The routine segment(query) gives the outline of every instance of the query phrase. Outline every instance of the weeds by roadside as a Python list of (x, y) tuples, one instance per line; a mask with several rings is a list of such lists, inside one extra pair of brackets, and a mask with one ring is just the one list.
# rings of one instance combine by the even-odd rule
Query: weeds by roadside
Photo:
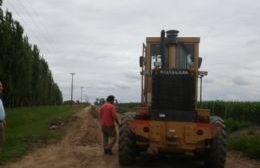
[(226, 130), (228, 133), (232, 133), (239, 130), (251, 127), (254, 125), (250, 122), (246, 121), (238, 121), (231, 118), (227, 119), (225, 119)]
[(98, 118), (98, 108), (97, 107), (92, 105), (90, 108), (90, 114), (91, 114), (93, 118)]
[(244, 154), (252, 158), (260, 159), (260, 135), (238, 135), (240, 136), (230, 137), (228, 140), (228, 148), (231, 150), (241, 151)]

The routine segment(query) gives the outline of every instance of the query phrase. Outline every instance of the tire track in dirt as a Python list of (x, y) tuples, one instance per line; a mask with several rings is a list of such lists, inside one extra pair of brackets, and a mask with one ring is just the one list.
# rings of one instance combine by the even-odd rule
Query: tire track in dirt
[[(117, 146), (115, 147), (113, 156), (103, 155), (101, 134), (98, 122), (90, 113), (91, 108), (86, 108), (73, 116), (68, 126), (67, 133), (60, 143), (50, 145), (45, 148), (37, 149), (23, 158), (23, 159), (15, 163), (12, 163), (2, 166), (2, 168), (119, 168), (121, 167), (118, 162), (117, 151)], [(153, 157), (148, 156), (138, 157), (136, 164), (132, 168), (159, 168), (203, 168), (203, 164), (192, 158), (172, 157), (161, 157), (159, 156)], [(232, 153), (229, 153), (227, 159), (226, 168), (260, 168), (260, 165), (258, 161), (253, 161), (236, 155)]]

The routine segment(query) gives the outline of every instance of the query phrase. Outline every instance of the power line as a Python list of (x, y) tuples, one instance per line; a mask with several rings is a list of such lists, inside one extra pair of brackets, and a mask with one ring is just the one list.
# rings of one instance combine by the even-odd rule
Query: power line
[[(35, 37), (33, 38), (35, 39), (43, 44), (47, 42), (45, 42), (43, 41), (41, 37), (40, 39), (40, 36), (36, 35), (35, 32), (37, 32), (35, 28), (35, 25), (33, 24), (28, 23), (26, 19), (25, 19), (21, 16), (19, 11), (21, 11), (20, 7), (17, 11), (17, 7), (15, 7), (15, 5), (10, 1), (6, 1), (6, 6), (8, 11), (8, 6), (9, 6), (13, 9), (15, 16), (16, 14), (19, 18), (19, 20), (20, 20), (27, 25), (32, 25), (27, 27), (31, 30), (31, 36)], [(51, 54), (50, 53), (49, 47), (48, 49), (46, 45), (45, 47), (44, 47), (47, 52), (47, 53)], [(39, 46), (39, 44), (36, 45)]]
[[(36, 28), (36, 30), (40, 30), (41, 28), (42, 27), (38, 25), (34, 18), (35, 17), (31, 17), (34, 15), (31, 15), (29, 11), (28, 11), (26, 7), (23, 3), (23, 1), (17, 1), (20, 3), (19, 7), (21, 7), (26, 14), (27, 12), (27, 15), (30, 19), (32, 22), (33, 23), (29, 25), (34, 25)], [(49, 43), (44, 34), (42, 34), (40, 35), (44, 38), (41, 38), (45, 41), (44, 42), (45, 47), (48, 51), (50, 55), (50, 47)]]
[[(52, 39), (44, 24), (40, 24), (40, 27), (38, 23), (39, 23), (41, 22), (36, 22), (35, 19), (35, 17), (30, 17), (34, 23), (34, 25), (36, 25), (39, 30), (40, 28), (42, 32), (44, 32), (44, 34), (43, 34), (45, 39), (47, 43), (46, 44), (51, 48), (52, 48), (52, 44), (49, 43), (49, 41), (54, 42), (50, 39)], [(27, 8), (25, 4), (24, 4), (23, 5), (23, 1), (19, 1), (19, 2), (24, 9), (26, 12), (27, 10), (28, 15), (31, 16), (38, 16), (36, 17), (40, 16), (38, 14), (29, 1), (25, 0), (28, 2), (26, 4), (28, 4), (31, 6), (28, 8), (32, 9), (29, 11)], [(32, 11), (33, 15), (30, 15), (30, 11), (31, 13)]]
[[(11, 2), (12, 1), (6, 1), (6, 3), (7, 5), (5, 6), (9, 6), (13, 9), (12, 15), (13, 13), (18, 16), (20, 20), (24, 23), (26, 23), (28, 22), (24, 20), (22, 16), (21, 16), (17, 10)], [(37, 38), (35, 39), (40, 40), (36, 37), (37, 36), (33, 34), (34, 38)], [(8, 7), (7, 8), (8, 12), (9, 11)]]
[[(28, 3), (30, 7), (29, 7), (33, 13), (33, 15), (38, 17), (39, 16), (38, 12), (34, 9), (33, 4), (32, 6), (30, 2), (26, 0), (27, 1), (27, 5)], [(42, 27), (41, 27), (45, 32), (49, 39), (52, 39), (52, 37), (51, 37), (49, 32), (45, 25), (46, 24), (41, 24)]]
[[(38, 41), (39, 42), (40, 42), (40, 44), (39, 43), (37, 43), (38, 48), (39, 47), (39, 45), (41, 44), (43, 44), (43, 40), (40, 38), (41, 37), (35, 34), (35, 30), (34, 27), (27, 26), (29, 27), (27, 28), (31, 30), (29, 34), (28, 35), (28, 31), (24, 30), (27, 32), (25, 35), (26, 36), (30, 39), (34, 39)], [(8, 6), (10, 6), (13, 10), (15, 12), (11, 12), (18, 16), (19, 19), (17, 19), (23, 22), (21, 23), (24, 23), (26, 25), (31, 25), (24, 19), (23, 18), (18, 11), (10, 1), (8, 2)], [(47, 52), (49, 53), (49, 49), (48, 49), (45, 47), (44, 47)], [(40, 49), (42, 47), (39, 48)]]

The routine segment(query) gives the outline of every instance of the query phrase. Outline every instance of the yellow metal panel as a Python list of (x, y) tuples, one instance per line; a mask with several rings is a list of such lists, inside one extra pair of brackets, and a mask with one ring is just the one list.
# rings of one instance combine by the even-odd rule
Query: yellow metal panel
[[(135, 132), (136, 134), (144, 137), (150, 139), (150, 146), (151, 150), (156, 151), (186, 152), (189, 151), (200, 150), (204, 148), (205, 147), (203, 141), (207, 140), (212, 138), (211, 132), (211, 128), (206, 124), (201, 123), (183, 122), (174, 122), (154, 121), (150, 121), (150, 127), (149, 125), (150, 130), (149, 133), (147, 133), (143, 132), (143, 129), (144, 125), (139, 125), (135, 128)], [(203, 135), (198, 135), (197, 132), (199, 131), (203, 131)], [(169, 140), (170, 137), (170, 142)]]
[(144, 90), (145, 100), (145, 104), (148, 105), (148, 97), (147, 95), (151, 93), (151, 86), (152, 88), (150, 73), (151, 73), (150, 70), (150, 65), (151, 67), (150, 63), (151, 61), (150, 54), (150, 50), (151, 44), (148, 43), (146, 48), (145, 65), (145, 81)]
[(165, 136), (165, 123), (160, 121), (151, 121), (150, 124), (150, 131), (149, 133), (150, 139), (152, 142), (156, 142), (160, 144), (162, 144), (164, 142)]
[(142, 136), (143, 137), (149, 139), (149, 133), (147, 132), (142, 131), (144, 130), (145, 125), (137, 125), (139, 126), (135, 127), (134, 131), (136, 135)]
[(141, 107), (137, 107), (136, 110), (138, 113), (148, 113), (149, 109), (149, 107), (147, 106), (139, 106)]
[(190, 125), (185, 126), (185, 137), (184, 139), (185, 143), (195, 143), (197, 142), (196, 135), (194, 135), (196, 132), (196, 127), (192, 124), (188, 124)]
[(147, 43), (160, 43), (160, 37), (147, 37), (146, 40)]
[(150, 133), (149, 137), (150, 135), (150, 139), (151, 141), (160, 142), (161, 140), (161, 124), (158, 122), (150, 122)]
[(200, 38), (198, 37), (177, 37), (177, 44), (178, 42), (181, 43), (199, 43), (200, 42)]
[(199, 116), (209, 117), (210, 115), (210, 113), (208, 109), (198, 109), (196, 110), (198, 115)]
[[(180, 145), (181, 144), (184, 145), (184, 144), (189, 143), (195, 144), (203, 140), (210, 139), (211, 137), (211, 131), (209, 127), (198, 127), (196, 123), (186, 122), (166, 122), (166, 134), (170, 134), (168, 133), (172, 130), (175, 130), (175, 133)], [(203, 135), (198, 135), (197, 132), (198, 130), (202, 130), (203, 131)]]
[(174, 69), (176, 66), (176, 47), (175, 46), (171, 46), (169, 49), (169, 67), (170, 69)]

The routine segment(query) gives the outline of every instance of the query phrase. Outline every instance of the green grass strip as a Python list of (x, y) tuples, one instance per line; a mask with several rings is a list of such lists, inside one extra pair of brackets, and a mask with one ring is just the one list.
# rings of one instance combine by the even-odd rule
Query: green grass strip
[(255, 158), (260, 159), (260, 135), (239, 135), (241, 136), (231, 137), (228, 140), (228, 148), (232, 150), (240, 151), (244, 154), (252, 158)]
[(65, 105), (67, 106), (52, 106), (30, 107), (17, 108), (11, 109), (7, 109), (7, 120), (6, 137), (5, 144), (1, 147), (0, 156), (0, 163), (10, 161), (14, 161), (20, 158), (27, 153), (31, 149), (47, 144), (52, 143), (59, 141), (64, 134), (65, 130), (63, 128), (55, 130), (49, 130), (50, 123), (60, 122), (64, 123), (73, 115), (75, 111), (78, 111), (84, 107)]

